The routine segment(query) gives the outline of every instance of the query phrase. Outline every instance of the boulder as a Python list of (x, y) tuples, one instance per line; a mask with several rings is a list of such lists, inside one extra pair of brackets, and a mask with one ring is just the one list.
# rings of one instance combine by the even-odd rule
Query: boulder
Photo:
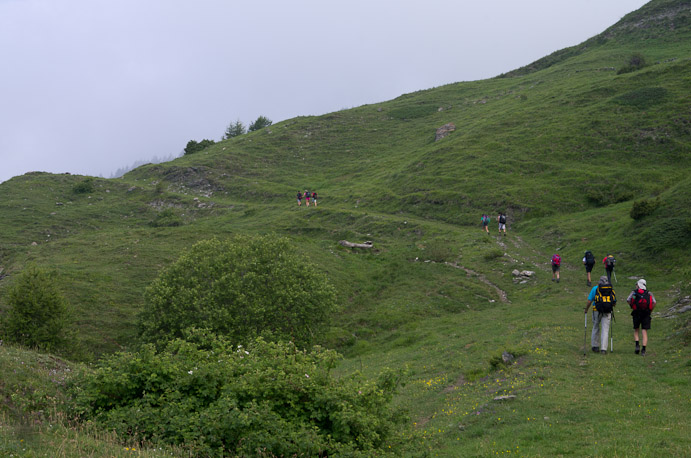
[(454, 123), (448, 123), (443, 126), (437, 129), (436, 132), (435, 141), (438, 141), (444, 138), (450, 134), (451, 132), (455, 131), (456, 127)]

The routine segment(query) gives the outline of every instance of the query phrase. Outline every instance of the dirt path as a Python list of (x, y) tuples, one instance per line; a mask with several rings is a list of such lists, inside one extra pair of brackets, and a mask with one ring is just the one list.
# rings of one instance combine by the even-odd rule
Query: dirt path
[(456, 263), (445, 262), (446, 265), (459, 269), (464, 270), (469, 277), (474, 277), (492, 288), (496, 291), (500, 298), (501, 302), (510, 303), (507, 296), (507, 293), (496, 285), (491, 282), (483, 275), (463, 266), (461, 266)]

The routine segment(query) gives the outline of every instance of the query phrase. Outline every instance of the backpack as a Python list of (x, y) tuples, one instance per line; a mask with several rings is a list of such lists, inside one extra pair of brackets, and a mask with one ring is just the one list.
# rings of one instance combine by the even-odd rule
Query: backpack
[(551, 261), (552, 265), (559, 266), (560, 266), (561, 258), (559, 254), (554, 254)]
[(501, 214), (499, 218), (499, 223), (504, 224), (506, 223), (506, 216), (502, 214)]
[(483, 216), (481, 219), (481, 220), (483, 224), (485, 223), (489, 223), (489, 217), (487, 216)]
[(614, 291), (611, 285), (602, 285), (597, 287), (597, 290), (594, 301), (597, 312), (604, 314), (612, 312), (614, 307), (616, 304), (616, 296)]
[(585, 258), (586, 264), (594, 264), (595, 262), (595, 258), (592, 252), (590, 251), (586, 251), (584, 256)]
[(611, 256), (607, 256), (605, 263), (606, 267), (607, 268), (609, 269), (614, 267), (616, 262), (616, 260), (613, 256), (609, 255)]
[(653, 309), (651, 308), (652, 303), (649, 292), (646, 290), (636, 290), (634, 294), (631, 306), (633, 310), (638, 311), (644, 311), (649, 312)]

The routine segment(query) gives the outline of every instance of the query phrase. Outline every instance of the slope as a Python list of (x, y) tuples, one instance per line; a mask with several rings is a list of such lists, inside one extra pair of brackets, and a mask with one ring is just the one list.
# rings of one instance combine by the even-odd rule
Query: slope
[[(455, 84), (404, 95), (394, 100), (321, 116), (294, 118), (165, 164), (143, 166), (117, 180), (93, 179), (93, 192), (74, 192), (88, 177), (31, 173), (0, 184), (0, 233), (1, 293), (28, 262), (55, 268), (79, 317), (76, 323), (83, 346), (72, 357), (86, 360), (134, 342), (136, 317), (146, 285), (187, 247), (203, 237), (274, 232), (287, 236), (329, 275), (339, 292), (340, 310), (323, 342), (348, 356), (340, 370), (374, 372), (382, 366), (410, 365), (410, 382), (397, 401), (410, 407), (419, 446), (443, 456), (473, 456), (520, 450), (530, 456), (567, 454), (652, 455), (654, 447), (671, 456), (689, 454), (688, 421), (677, 406), (688, 405), (688, 320), (662, 318), (691, 292), (688, 262), (691, 219), (688, 188), (691, 137), (689, 1), (654, 1), (587, 43), (523, 71), (490, 80)], [(643, 361), (618, 351), (608, 359), (582, 359), (582, 309), (586, 292), (580, 259), (584, 249), (617, 254), (621, 295), (634, 277), (645, 276), (660, 302), (651, 337), (651, 357)], [(497, 239), (478, 230), (479, 214), (509, 212), (509, 236)], [(546, 260), (556, 250), (563, 254), (563, 283), (551, 284)], [(296, 190), (318, 190), (320, 207), (297, 208), (292, 200)], [(649, 423), (678, 425), (679, 431), (655, 426), (644, 443), (625, 443), (632, 429), (643, 430)], [(616, 74), (634, 52), (643, 54), (650, 65), (635, 71)], [(371, 253), (352, 252), (336, 244), (340, 240), (375, 242)], [(610, 418), (614, 427), (594, 445), (594, 418)], [(628, 317), (623, 312), (615, 325), (615, 337), (630, 346)], [(536, 270), (536, 278), (525, 284), (513, 284), (513, 268)], [(634, 221), (629, 215), (634, 202), (650, 201), (649, 211)], [(497, 359), (504, 349), (520, 356), (517, 364), (504, 367)], [(435, 143), (435, 129), (452, 121), (457, 130)], [(606, 385), (609, 403), (593, 402), (591, 389)], [(514, 404), (493, 404), (495, 392), (517, 394)], [(574, 433), (582, 423), (589, 434)]]

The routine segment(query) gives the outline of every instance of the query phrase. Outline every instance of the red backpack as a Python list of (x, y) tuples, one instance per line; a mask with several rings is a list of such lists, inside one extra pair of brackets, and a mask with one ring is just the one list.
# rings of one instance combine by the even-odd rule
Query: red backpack
[(559, 254), (554, 254), (551, 261), (552, 263), (552, 265), (559, 266), (560, 266), (561, 258)]
[(638, 311), (652, 311), (652, 303), (649, 292), (646, 290), (637, 289), (634, 293), (631, 305), (632, 309)]

